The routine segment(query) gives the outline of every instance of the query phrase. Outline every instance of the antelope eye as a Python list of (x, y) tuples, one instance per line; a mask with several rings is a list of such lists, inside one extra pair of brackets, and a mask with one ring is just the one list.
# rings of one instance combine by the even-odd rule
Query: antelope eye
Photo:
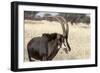
[(63, 37), (61, 41), (64, 42), (64, 41)]

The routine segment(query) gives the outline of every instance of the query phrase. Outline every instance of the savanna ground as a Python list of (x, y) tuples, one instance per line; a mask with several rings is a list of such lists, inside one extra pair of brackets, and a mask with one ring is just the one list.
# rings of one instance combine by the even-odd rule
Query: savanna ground
[[(80, 23), (76, 25), (72, 25), (69, 23), (68, 22), (69, 28), (69, 39), (68, 37), (69, 43), (70, 44), (72, 51), (67, 54), (66, 55), (65, 51), (61, 48), (57, 54), (54, 58), (53, 60), (66, 60), (81, 59), (89, 59), (90, 57), (91, 49), (90, 45), (91, 47), (90, 42), (91, 42), (90, 39), (91, 35), (90, 31), (91, 31), (90, 25), (85, 24), (81, 23)], [(52, 22), (44, 20), (40, 21), (36, 21), (26, 20), (23, 22), (25, 23), (24, 26), (24, 30), (25, 28), (24, 33), (25, 31), (24, 36), (24, 41), (25, 39), (24, 45), (24, 49), (25, 47), (24, 52), (24, 61), (29, 61), (28, 56), (27, 49), (27, 45), (30, 40), (35, 37), (43, 35), (41, 34), (44, 33), (52, 33), (56, 32), (57, 33), (61, 33), (61, 34), (63, 33), (62, 30), (60, 23), (59, 23), (55, 21)]]

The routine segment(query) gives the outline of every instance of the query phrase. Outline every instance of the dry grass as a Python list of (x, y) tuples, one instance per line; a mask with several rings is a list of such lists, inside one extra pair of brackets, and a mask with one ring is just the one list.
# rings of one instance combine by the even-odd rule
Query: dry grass
[[(61, 48), (58, 53), (53, 60), (61, 60), (68, 59), (66, 60), (79, 59), (88, 59), (90, 56), (90, 49), (91, 51), (90, 44), (90, 35), (91, 37), (90, 32), (90, 26), (83, 24), (82, 23), (77, 25), (73, 25), (73, 26), (69, 24), (69, 43), (72, 49), (71, 52), (70, 52), (67, 54), (66, 55), (65, 51)], [(46, 21), (42, 20), (44, 21), (25, 21), (25, 32), (24, 34), (25, 40), (24, 44), (25, 42), (24, 47), (25, 45), (24, 49), (25, 47), (24, 54), (24, 60), (27, 61), (28, 61), (27, 47), (27, 44), (30, 40), (31, 39), (37, 36), (41, 36), (43, 32), (44, 33), (55, 33), (53, 32), (61, 33), (62, 35), (62, 30), (61, 25), (57, 22), (52, 22)]]

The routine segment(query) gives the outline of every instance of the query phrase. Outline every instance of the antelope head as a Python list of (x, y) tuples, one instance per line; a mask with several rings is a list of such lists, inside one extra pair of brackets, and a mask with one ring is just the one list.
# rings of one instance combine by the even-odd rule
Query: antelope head
[(69, 50), (70, 51), (71, 51), (70, 44), (69, 46), (68, 40), (69, 28), (68, 24), (65, 18), (61, 16), (48, 16), (48, 17), (56, 19), (61, 25), (63, 33), (62, 35), (63, 37), (61, 39), (62, 41), (61, 48), (63, 48), (67, 54)]
[(69, 50), (70, 51), (71, 51), (70, 44), (69, 46), (68, 40), (69, 28), (68, 24), (65, 18), (61, 16), (56, 16), (56, 18), (61, 25), (63, 33), (63, 36), (62, 41), (63, 39), (62, 47), (65, 51), (67, 54)]

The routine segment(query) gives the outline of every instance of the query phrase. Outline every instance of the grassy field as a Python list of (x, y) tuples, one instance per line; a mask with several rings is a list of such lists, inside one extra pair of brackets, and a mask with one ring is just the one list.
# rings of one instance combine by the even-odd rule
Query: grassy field
[[(66, 60), (81, 59), (86, 59), (90, 58), (90, 53), (91, 55), (90, 50), (91, 52), (90, 41), (91, 43), (90, 38), (91, 36), (90, 32), (91, 30), (89, 25), (83, 24), (81, 23), (76, 25), (72, 25), (69, 23), (68, 22), (69, 28), (69, 39), (68, 37), (69, 43), (72, 49), (71, 52), (70, 51), (67, 55), (65, 52), (62, 48), (61, 48), (53, 60)], [(56, 32), (57, 33), (62, 33), (60, 34), (64, 33), (62, 31), (61, 25), (57, 22), (51, 22), (44, 20), (40, 21), (25, 21), (24, 28), (25, 26), (24, 41), (25, 39), (24, 45), (24, 49), (25, 47), (24, 52), (24, 61), (28, 61), (27, 47), (27, 44), (30, 40), (31, 39), (35, 37), (43, 35), (41, 34), (44, 33), (52, 33)]]

